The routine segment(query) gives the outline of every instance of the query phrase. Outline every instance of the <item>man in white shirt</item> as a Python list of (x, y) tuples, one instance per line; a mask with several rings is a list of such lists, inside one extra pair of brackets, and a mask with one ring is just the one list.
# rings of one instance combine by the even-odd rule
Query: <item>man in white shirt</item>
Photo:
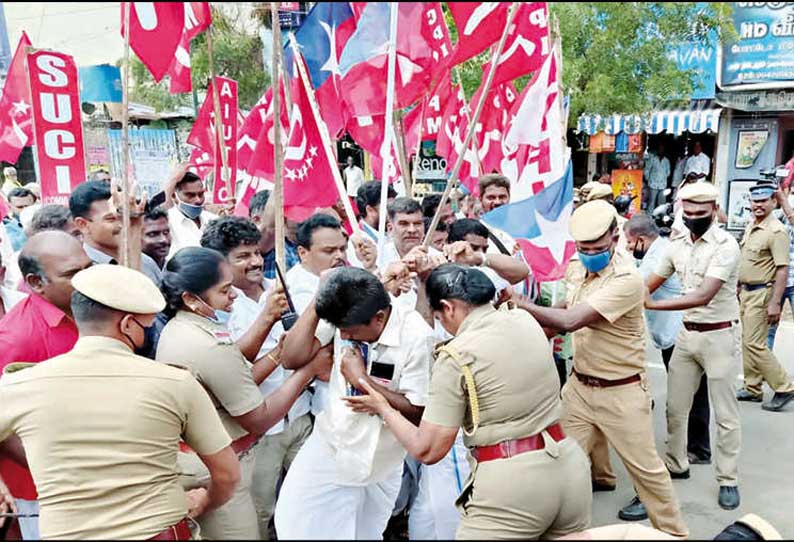
[[(505, 176), (497, 174), (488, 174), (479, 178), (480, 200), (482, 207), (482, 213), (485, 214), (497, 208), (509, 203), (510, 197), (510, 182)], [(510, 235), (503, 231), (493, 227), (483, 222), (492, 234), (489, 238), (489, 242), (488, 253), (500, 253), (514, 255), (519, 249), (518, 245), (514, 239)]]
[(671, 172), (669, 159), (664, 156), (664, 147), (660, 144), (655, 154), (649, 154), (645, 162), (644, 173), (644, 177), (648, 185), (648, 198), (645, 203), (648, 210), (651, 211), (663, 203), (662, 193), (667, 187), (667, 183)]
[(200, 246), (201, 235), (204, 229), (209, 222), (217, 218), (217, 215), (204, 210), (205, 198), (205, 189), (203, 181), (195, 174), (187, 171), (176, 184), (174, 194), (174, 206), (168, 210), (168, 220), (171, 231), (171, 247), (167, 259), (169, 259), (183, 247)]
[[(416, 311), (402, 309), (392, 304), (390, 296), (375, 276), (361, 269), (347, 268), (334, 270), (288, 336), (289, 341), (308, 341), (315, 337), (322, 344), (329, 344), (334, 339), (334, 364), (329, 385), (329, 401), (327, 409), (317, 417), (314, 430), (295, 460), (283, 484), (275, 515), (276, 530), (280, 539), (380, 539), (390, 516), (400, 487), (405, 450), (379, 418), (351, 410), (341, 398), (362, 391), (361, 378), (385, 395), (390, 404), (416, 423), (421, 417), (426, 398), (432, 355), (432, 330)], [(329, 326), (319, 325), (321, 317), (336, 328), (335, 337), (329, 336)]]
[(709, 175), (711, 164), (710, 158), (704, 153), (703, 154), (701, 144), (699, 141), (695, 141), (693, 145), (692, 155), (687, 160), (684, 169), (684, 175), (685, 177), (692, 173), (697, 174), (699, 178), (704, 179)]
[(347, 188), (347, 195), (352, 198), (357, 197), (358, 191), (364, 180), (363, 170), (355, 164), (352, 156), (347, 156), (347, 166), (344, 170), (344, 174)]

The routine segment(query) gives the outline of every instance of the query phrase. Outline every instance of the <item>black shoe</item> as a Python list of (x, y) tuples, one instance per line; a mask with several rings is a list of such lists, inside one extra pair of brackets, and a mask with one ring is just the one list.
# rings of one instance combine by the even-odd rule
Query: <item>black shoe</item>
[(592, 483), (592, 492), (610, 492), (615, 491), (616, 487), (615, 485), (606, 484), (593, 480)]
[(764, 410), (776, 412), (781, 410), (787, 403), (794, 399), (794, 392), (784, 392), (782, 393), (776, 392), (771, 400), (767, 403), (763, 404), (761, 408)]
[(644, 505), (640, 500), (638, 496), (635, 496), (632, 501), (618, 512), (619, 519), (626, 521), (640, 521), (648, 519), (647, 511)]
[(707, 465), (711, 464), (711, 458), (703, 458), (692, 452), (688, 452), (688, 460), (691, 465)]
[(753, 394), (745, 389), (740, 389), (736, 396), (738, 401), (742, 401), (760, 403), (762, 402), (763, 398), (754, 394)]
[(671, 471), (668, 469), (671, 479), (689, 479), (690, 477), (690, 471), (688, 468), (685, 472), (678, 473)]
[(740, 497), (738, 487), (732, 486), (720, 486), (718, 502), (721, 508), (727, 510), (732, 510), (738, 508), (740, 504)]

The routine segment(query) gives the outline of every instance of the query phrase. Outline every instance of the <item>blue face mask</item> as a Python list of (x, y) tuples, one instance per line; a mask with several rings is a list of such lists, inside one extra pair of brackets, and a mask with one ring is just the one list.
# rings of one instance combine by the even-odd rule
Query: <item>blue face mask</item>
[(229, 321), (231, 316), (231, 312), (229, 312), (217, 309), (214, 309), (200, 297), (196, 296), (206, 307), (213, 311), (214, 316), (210, 317), (204, 316), (209, 320), (217, 324), (222, 325), (227, 325)]
[(183, 202), (177, 197), (177, 201), (179, 210), (188, 218), (193, 220), (199, 218), (203, 209), (203, 206), (194, 205)]
[(585, 254), (581, 252), (578, 252), (579, 259), (588, 272), (593, 273), (597, 273), (604, 269), (609, 263), (612, 256), (609, 249), (596, 254)]

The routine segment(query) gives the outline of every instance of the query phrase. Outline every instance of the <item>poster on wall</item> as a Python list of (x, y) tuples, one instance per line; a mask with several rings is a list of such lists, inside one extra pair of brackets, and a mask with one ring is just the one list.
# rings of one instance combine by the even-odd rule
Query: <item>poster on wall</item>
[(747, 169), (752, 167), (762, 150), (768, 138), (769, 134), (769, 130), (740, 130), (738, 134), (735, 169)]
[(729, 182), (728, 205), (728, 218), (727, 229), (735, 231), (743, 231), (752, 216), (749, 189), (754, 185), (756, 181), (752, 179), (747, 180), (737, 179)]
[[(131, 178), (137, 182), (140, 191), (145, 190), (150, 198), (161, 191), (178, 161), (177, 143), (173, 130), (141, 128), (129, 131), (129, 159)], [(111, 129), (108, 134), (111, 168), (111, 175), (116, 178), (122, 179), (122, 171), (121, 130)]]
[(618, 169), (611, 172), (613, 194), (615, 198), (622, 195), (627, 195), (633, 197), (631, 205), (632, 214), (640, 211), (643, 179), (643, 171), (640, 169), (626, 170)]
[(731, 43), (724, 43), (720, 49), (721, 57), (718, 67), (718, 83), (721, 89), (745, 89), (780, 88), (789, 86), (794, 77), (794, 2), (733, 2), (733, 22), (739, 38)]

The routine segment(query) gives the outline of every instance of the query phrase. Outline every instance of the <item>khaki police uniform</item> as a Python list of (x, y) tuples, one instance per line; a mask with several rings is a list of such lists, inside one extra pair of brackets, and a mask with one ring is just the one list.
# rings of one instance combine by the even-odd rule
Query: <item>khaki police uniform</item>
[(776, 269), (781, 266), (789, 266), (789, 250), (790, 238), (784, 225), (771, 214), (760, 223), (751, 222), (747, 227), (741, 242), (741, 258), (739, 262), (739, 271), (741, 315), (743, 332), (742, 337), (742, 348), (744, 364), (744, 385), (746, 390), (754, 396), (762, 397), (764, 380), (776, 392), (794, 392), (794, 385), (767, 345), (768, 326), (767, 315), (767, 308), (772, 295)]
[(548, 538), (582, 530), (590, 524), (592, 499), (586, 456), (573, 439), (554, 440), (545, 429), (558, 423), (560, 416), (559, 383), (548, 341), (538, 323), (525, 311), (496, 310), (488, 305), (473, 310), (462, 324), (455, 339), (437, 348), (431, 383), (430, 398), (422, 420), (448, 427), (464, 427), (464, 444), (470, 449), (541, 434), (546, 448), (517, 454), (507, 458), (481, 462), (472, 459), (471, 473), (456, 504), (462, 516), (457, 533), (457, 539), (512, 538)]
[[(574, 332), (574, 373), (562, 390), (564, 429), (590, 454), (599, 429), (622, 460), (654, 526), (676, 536), (687, 536), (688, 532), (681, 515), (668, 471), (656, 451), (651, 412), (651, 402), (645, 370), (643, 299), (645, 290), (642, 279), (631, 257), (616, 249), (607, 267), (596, 273), (585, 273), (582, 281), (574, 286), (568, 300), (569, 309), (584, 302), (604, 317), (602, 321)], [(606, 234), (618, 213), (605, 201), (592, 201), (578, 208), (571, 218), (570, 229), (575, 241), (590, 241), (598, 239)]]
[[(41, 509), (40, 532), (43, 539), (150, 539), (186, 518), (186, 500), (176, 467), (180, 438), (203, 456), (221, 452), (231, 441), (205, 391), (188, 372), (135, 355), (127, 344), (106, 336), (81, 336), (71, 352), (37, 364), (10, 364), (0, 381), (0, 441), (15, 433), (21, 438), (38, 492)], [(76, 274), (72, 282), (76, 289), (88, 297), (117, 310), (133, 314), (155, 314), (166, 305), (158, 289), (142, 273), (120, 266), (98, 265)]]
[[(226, 327), (183, 309), (163, 328), (157, 351), (156, 360), (173, 360), (187, 367), (209, 394), (220, 418), (229, 435), (236, 441), (247, 437), (247, 432), (233, 418), (247, 413), (262, 405), (263, 398), (253, 379), (252, 366), (244, 357), (233, 341)], [(241, 479), (232, 497), (224, 506), (200, 516), (199, 522), (203, 536), (210, 539), (258, 539), (260, 534), (251, 489), (256, 454), (252, 449), (240, 454)], [(181, 466), (185, 473), (199, 479), (207, 477), (205, 466), (188, 455), (180, 455)]]
[[(724, 283), (707, 305), (689, 309), (684, 312), (684, 324), (677, 338), (675, 348), (669, 365), (667, 411), (668, 436), (665, 462), (670, 472), (683, 473), (689, 468), (687, 449), (688, 419), (694, 396), (700, 384), (704, 372), (707, 376), (709, 401), (714, 411), (717, 429), (717, 439), (715, 467), (719, 486), (736, 486), (738, 482), (738, 459), (741, 442), (740, 414), (736, 394), (736, 378), (740, 370), (740, 343), (739, 308), (735, 293), (738, 273), (739, 246), (732, 236), (717, 226), (716, 221), (707, 232), (696, 241), (692, 240), (690, 232), (686, 229), (674, 237), (659, 263), (656, 274), (666, 279), (677, 272), (683, 285), (683, 294), (689, 294), (699, 289), (706, 278), (715, 278)], [(681, 189), (682, 198), (699, 204), (717, 200), (718, 192), (710, 183), (696, 183)]]

